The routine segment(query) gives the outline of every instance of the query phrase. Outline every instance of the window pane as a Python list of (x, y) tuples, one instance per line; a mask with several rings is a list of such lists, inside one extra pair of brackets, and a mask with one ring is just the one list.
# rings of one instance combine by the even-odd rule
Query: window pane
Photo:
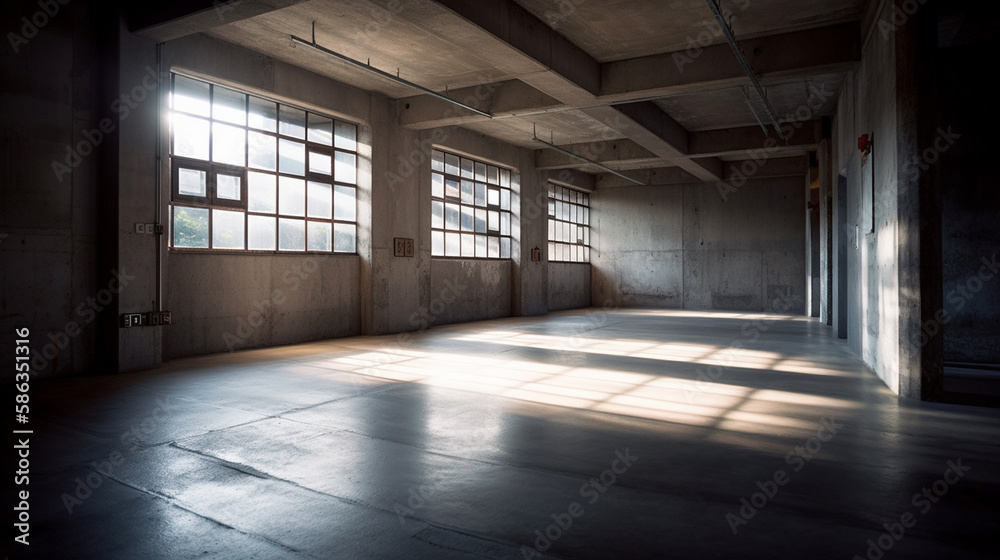
[(474, 231), (474, 212), (473, 208), (466, 206), (461, 206), (461, 231), (470, 232)]
[(444, 180), (443, 176), (437, 173), (432, 173), (432, 197), (439, 198), (444, 198)]
[(510, 196), (511, 194), (509, 190), (505, 189), (501, 189), (500, 194), (500, 206), (502, 210), (510, 210)]
[(276, 176), (262, 173), (248, 172), (248, 210), (256, 212), (272, 213), (276, 212)]
[(432, 213), (432, 222), (431, 224), (432, 228), (440, 229), (444, 229), (444, 203), (437, 201), (431, 201)]
[(310, 172), (319, 173), (326, 175), (331, 175), (331, 156), (313, 151), (309, 151), (309, 168)]
[(353, 151), (357, 151), (357, 129), (356, 125), (339, 121), (336, 121), (335, 147), (341, 149)]
[(213, 123), (212, 161), (231, 165), (242, 166), (246, 165), (246, 129), (218, 123)]
[(279, 105), (279, 133), (285, 135), (301, 139), (305, 139), (305, 111), (284, 105)]
[(486, 185), (483, 183), (475, 183), (475, 205), (477, 206), (486, 207)]
[(356, 155), (339, 151), (335, 153), (335, 181), (340, 182), (354, 184), (356, 183)]
[(330, 223), (318, 222), (308, 222), (308, 249), (311, 251), (330, 251), (332, 248), (332, 228)]
[(446, 233), (446, 256), (461, 256), (460, 245), (460, 233)]
[(555, 230), (555, 221), (549, 218), (548, 223), (548, 239), (550, 240), (554, 240)]
[(213, 119), (227, 122), (239, 125), (246, 125), (247, 118), (246, 101), (246, 94), (241, 93), (230, 89), (219, 86), (214, 86), (213, 97)]
[(488, 197), (487, 201), (489, 206), (498, 206), (500, 197), (499, 193), (499, 189), (493, 188), (488, 188)]
[(356, 188), (347, 186), (335, 185), (334, 216), (335, 220), (355, 221), (357, 212), (356, 192)]
[(510, 187), (510, 171), (506, 169), (500, 169), (500, 179), (499, 183), (501, 187)]
[(461, 255), (464, 257), (475, 257), (475, 236), (472, 234), (462, 234), (461, 246)]
[(500, 239), (501, 243), (500, 258), (510, 258), (511, 242), (510, 238), (506, 237)]
[(204, 208), (194, 208), (179, 206), (173, 206), (173, 245), (177, 247), (198, 248), (205, 248), (209, 246), (208, 240), (209, 224), (209, 210)]
[(344, 224), (338, 223), (334, 225), (334, 250), (337, 252), (343, 252), (352, 253), (356, 252), (356, 226), (353, 224)]
[(510, 235), (510, 213), (503, 212), (501, 215), (501, 226), (500, 231), (501, 235)]
[(253, 131), (249, 131), (248, 136), (249, 167), (272, 171), (276, 171), (276, 160), (277, 154), (275, 137), (257, 132)]
[(445, 228), (451, 230), (458, 230), (459, 228), (460, 212), (458, 204), (446, 204), (445, 217)]
[(209, 95), (209, 84), (180, 75), (175, 75), (173, 92), (171, 98), (171, 105), (173, 109), (206, 117), (210, 116)]
[(499, 211), (488, 211), (488, 227), (489, 231), (499, 231), (500, 224), (499, 223)]
[(332, 119), (315, 114), (309, 112), (308, 119), (309, 126), (308, 135), (308, 141), (322, 144), (328, 146), (332, 146), (333, 134), (333, 123)]
[(242, 200), (242, 177), (221, 173), (216, 175), (216, 194), (217, 198), (229, 200)]
[(327, 184), (309, 181), (308, 186), (308, 195), (307, 208), (309, 217), (330, 219), (332, 216), (332, 210), (333, 202), (331, 185)]
[(302, 251), (305, 247), (305, 224), (304, 220), (280, 218), (279, 221), (279, 250)]
[(443, 172), (444, 170), (444, 155), (441, 151), (433, 150), (432, 153), (431, 165), (432, 171)]
[(477, 162), (475, 166), (475, 177), (476, 181), (485, 182), (486, 180), (486, 164)]
[(479, 208), (481, 209), (476, 209), (475, 226), (475, 231), (478, 233), (487, 233), (487, 210)]
[(196, 196), (207, 197), (207, 173), (201, 170), (182, 168), (178, 168), (178, 191), (180, 195)]
[(248, 123), (250, 127), (271, 132), (276, 132), (277, 116), (277, 109), (275, 103), (254, 96), (250, 96), (249, 109), (249, 116)]
[(453, 175), (459, 175), (459, 171), (460, 159), (458, 156), (450, 154), (445, 154), (445, 173)]
[(445, 253), (444, 248), (444, 233), (440, 231), (432, 231), (432, 256), (444, 256)]
[(487, 182), (494, 185), (499, 184), (499, 168), (495, 166), (489, 165), (487, 167)]
[(213, 248), (222, 249), (244, 249), (244, 212), (228, 211), (212, 209), (212, 227), (213, 237), (212, 244)]
[(495, 237), (488, 237), (488, 258), (499, 258), (500, 253), (499, 248), (499, 238)]
[(284, 215), (301, 216), (305, 216), (305, 182), (300, 179), (285, 177), (280, 177), (278, 194), (279, 196), (279, 213)]
[(248, 215), (248, 249), (253, 250), (274, 250), (276, 247), (276, 219), (273, 217)]
[(470, 204), (470, 205), (474, 203), (474, 195), (475, 187), (474, 183), (470, 180), (465, 180), (463, 179), (461, 183), (461, 199), (463, 204)]
[(488, 255), (487, 247), (488, 243), (487, 240), (487, 236), (483, 235), (476, 235), (476, 249), (475, 256), (481, 258), (486, 258)]
[(176, 113), (172, 115), (173, 149), (173, 155), (195, 158), (208, 161), (209, 157), (209, 135), (210, 128), (209, 121)]
[(475, 164), (474, 161), (466, 158), (461, 158), (461, 176), (464, 178), (470, 179), (474, 178), (474, 168)]
[(284, 139), (279, 139), (279, 170), (284, 173), (302, 176), (305, 171), (305, 145), (302, 143)]
[(451, 198), (460, 198), (460, 190), (458, 181), (447, 178), (445, 180), (445, 196)]

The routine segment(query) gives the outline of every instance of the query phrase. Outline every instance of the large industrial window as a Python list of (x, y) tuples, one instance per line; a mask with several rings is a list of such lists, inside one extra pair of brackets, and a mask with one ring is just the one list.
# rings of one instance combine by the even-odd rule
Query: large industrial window
[(549, 189), (548, 218), (549, 260), (568, 262), (589, 262), (590, 252), (589, 195), (572, 189), (550, 184)]
[(170, 152), (172, 193), (170, 246), (175, 249), (210, 249), (224, 251), (296, 251), (356, 253), (357, 181), (357, 125), (183, 75), (172, 74)]
[(434, 256), (503, 259), (511, 258), (511, 221), (512, 187), (518, 187), (519, 176), (516, 172), (462, 156), (435, 150), (432, 154), (431, 245)]

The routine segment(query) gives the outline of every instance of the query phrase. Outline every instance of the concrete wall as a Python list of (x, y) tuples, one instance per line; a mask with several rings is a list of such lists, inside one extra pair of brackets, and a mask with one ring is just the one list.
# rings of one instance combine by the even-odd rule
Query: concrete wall
[(548, 283), (548, 306), (550, 311), (591, 307), (591, 265), (587, 263), (577, 263), (549, 262), (548, 267), (549, 272)]
[(462, 259), (436, 258), (431, 261), (429, 300), (426, 306), (418, 311), (422, 318), (425, 314), (430, 325), (437, 325), (511, 316), (511, 262), (503, 260), (486, 261)]
[(164, 330), (163, 354), (166, 359), (192, 355), (231, 351), (360, 334), (359, 257), (348, 255), (258, 255), (194, 253), (173, 253), (169, 260), (169, 295), (166, 306), (172, 311), (174, 324)]
[[(40, 11), (37, 2), (13, 0), (2, 9), (2, 26), (7, 40), (0, 52), (0, 160), (0, 317), (0, 329), (10, 342), (0, 348), (3, 363), (13, 364), (14, 330), (28, 327), (34, 373), (44, 375), (62, 375), (95, 369), (99, 364), (98, 345), (106, 343), (101, 326), (104, 309), (113, 308), (121, 290), (108, 291), (111, 267), (105, 264), (100, 239), (102, 151), (112, 143), (92, 143), (83, 136), (103, 116), (114, 97), (105, 93), (102, 84), (111, 70), (100, 63), (99, 34), (110, 30), (93, 29), (89, 23), (95, 16), (87, 4), (60, 5), (60, 10), (39, 30), (25, 29), (22, 19)], [(12, 45), (9, 33), (17, 36)]]
[(590, 199), (595, 223), (592, 232), (593, 300), (613, 301), (615, 305), (718, 310), (805, 312), (805, 224), (802, 216), (805, 200), (801, 177), (751, 180), (723, 201), (715, 184), (670, 185), (623, 187), (598, 190)]
[[(851, 348), (892, 388), (898, 388), (898, 314), (899, 294), (897, 249), (898, 245), (897, 118), (895, 75), (895, 36), (876, 31), (869, 36), (859, 68), (847, 76), (838, 104), (833, 135), (835, 170), (847, 176), (846, 208), (839, 227), (846, 236), (847, 299), (847, 338)], [(874, 148), (866, 163), (862, 164), (856, 138), (866, 133), (873, 138)], [(864, 172), (870, 175), (874, 191), (874, 203), (868, 206), (863, 199)], [(873, 218), (866, 208), (874, 210), (874, 232), (870, 232)]]

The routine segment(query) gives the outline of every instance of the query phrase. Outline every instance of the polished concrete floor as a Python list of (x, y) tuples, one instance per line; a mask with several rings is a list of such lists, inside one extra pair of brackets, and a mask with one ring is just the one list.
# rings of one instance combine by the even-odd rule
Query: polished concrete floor
[(153, 371), (34, 383), (32, 392), (30, 547), (16, 546), (11, 557), (60, 558), (612, 559), (631, 558), (991, 558), (1000, 550), (1000, 410), (899, 400), (820, 323), (800, 317), (637, 310), (607, 312), (594, 309), (435, 328), (411, 337), (362, 337), (180, 360)]

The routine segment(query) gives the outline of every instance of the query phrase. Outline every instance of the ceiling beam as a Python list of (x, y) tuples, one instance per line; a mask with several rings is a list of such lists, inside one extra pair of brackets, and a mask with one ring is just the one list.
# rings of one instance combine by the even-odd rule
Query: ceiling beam
[(634, 141), (655, 155), (666, 160), (670, 164), (675, 165), (704, 181), (716, 181), (721, 177), (721, 163), (713, 159), (695, 161), (687, 156), (687, 131), (656, 106), (649, 103), (655, 111), (644, 105), (623, 110), (613, 106), (601, 106), (582, 109), (581, 111), (597, 120), (612, 130)]
[[(661, 97), (748, 84), (748, 78), (733, 56), (728, 43), (703, 47), (696, 57), (684, 51), (647, 56), (602, 64), (602, 101), (619, 101), (647, 97)], [(768, 78), (780, 79), (807, 74), (850, 70), (860, 62), (860, 25), (855, 22), (807, 30), (739, 40), (741, 47), (748, 56), (748, 61), (763, 84), (769, 85)]]
[(206, 31), (218, 26), (229, 24), (302, 3), (307, 0), (173, 0), (169, 2), (133, 3), (125, 9), (129, 30), (136, 35), (158, 42), (163, 42)]
[[(632, 169), (657, 165), (662, 166), (662, 159), (634, 141), (629, 139), (619, 139), (608, 141), (567, 145), (561, 147), (576, 154), (601, 164), (617, 169)], [(577, 168), (581, 166), (578, 160), (554, 150), (548, 149), (540, 149), (536, 151), (535, 166), (537, 170), (553, 170)]]
[[(494, 114), (494, 118), (507, 118), (602, 104), (627, 102), (746, 85), (748, 80), (726, 44), (703, 47), (698, 57), (691, 57), (686, 50), (600, 64), (601, 93), (595, 96), (578, 88), (567, 87), (569, 80), (556, 77), (558, 68), (522, 76), (527, 85), (523, 91), (526, 97), (522, 100), (512, 99), (507, 113)], [(803, 31), (766, 36), (740, 41), (750, 54), (750, 60), (763, 85), (774, 85), (819, 72), (843, 71), (854, 68), (860, 60), (860, 27), (856, 22)], [(414, 111), (405, 122), (406, 127), (418, 129), (431, 128), (448, 124), (436, 107), (432, 110)], [(415, 110), (432, 103), (430, 96), (417, 96), (405, 99)], [(470, 116), (462, 122), (473, 122), (485, 120), (482, 116)]]
[(815, 150), (822, 138), (822, 120), (796, 122), (785, 122), (780, 124), (788, 139), (787, 143), (777, 138), (773, 132), (765, 138), (760, 128), (755, 126), (706, 131), (691, 132), (689, 136), (689, 154), (705, 157), (713, 157), (758, 151), (764, 151), (768, 153), (778, 153), (791, 150)]
[[(726, 190), (730, 192), (737, 191), (745, 182), (750, 180), (792, 176), (804, 176), (808, 171), (808, 155), (789, 157), (778, 157), (762, 162), (752, 160), (730, 161), (724, 162), (724, 177), (722, 181), (732, 183)], [(668, 185), (698, 183), (703, 181), (677, 167), (631, 170), (628, 175), (648, 185)], [(610, 174), (597, 174), (597, 189), (635, 186), (635, 184)]]
[[(448, 97), (490, 113), (495, 119), (526, 114), (530, 111), (537, 113), (566, 106), (558, 100), (518, 80), (510, 80), (502, 82), (491, 83), (451, 90), (446, 93)], [(405, 128), (420, 130), (482, 121), (483, 117), (473, 112), (461, 109), (450, 103), (429, 95), (419, 95), (396, 100), (399, 124)]]

